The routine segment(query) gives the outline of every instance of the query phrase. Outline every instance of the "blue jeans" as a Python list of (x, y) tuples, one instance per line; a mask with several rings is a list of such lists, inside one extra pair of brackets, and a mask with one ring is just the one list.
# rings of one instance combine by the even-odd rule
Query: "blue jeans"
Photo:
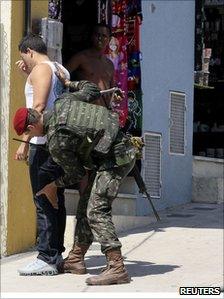
[(36, 193), (40, 190), (47, 184), (59, 177), (62, 171), (60, 167), (52, 160), (45, 146), (46, 145), (36, 145), (38, 146), (30, 145), (29, 164), (30, 177), (34, 199), (34, 202), (36, 207), (37, 219), (38, 240), (37, 250), (39, 251), (38, 258), (50, 264), (55, 264), (58, 256), (65, 250), (64, 245), (64, 236), (66, 221), (66, 211), (64, 203), (64, 188), (58, 188), (58, 207), (60, 208), (55, 210), (45, 195), (36, 196)]

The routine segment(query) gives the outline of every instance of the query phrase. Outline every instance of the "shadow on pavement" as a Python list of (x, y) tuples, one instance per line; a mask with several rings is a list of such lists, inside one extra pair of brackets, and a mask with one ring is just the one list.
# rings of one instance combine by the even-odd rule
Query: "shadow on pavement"
[(174, 208), (170, 208), (159, 212), (160, 217), (162, 221), (150, 223), (145, 226), (119, 233), (119, 237), (123, 237), (132, 234), (148, 232), (152, 231), (161, 232), (166, 228), (171, 227), (207, 228), (218, 229), (223, 229), (223, 203), (218, 204), (198, 203), (191, 203), (183, 205)]
[[(169, 272), (174, 271), (174, 269), (181, 267), (177, 265), (156, 265), (155, 263), (144, 261), (126, 259), (125, 257), (125, 266), (128, 272), (131, 277), (141, 277), (149, 275), (156, 275), (163, 274)], [(95, 275), (99, 274), (106, 265), (106, 260), (104, 256), (100, 256), (88, 256), (86, 259), (86, 265), (88, 270), (88, 274)]]
[[(126, 260), (125, 262), (129, 263), (125, 265), (130, 276), (133, 277), (140, 277), (150, 275), (154, 275), (163, 274), (169, 272), (174, 271), (175, 268), (179, 268), (181, 266), (175, 265), (159, 265), (152, 263), (144, 261)], [(128, 264), (131, 263), (133, 264)]]

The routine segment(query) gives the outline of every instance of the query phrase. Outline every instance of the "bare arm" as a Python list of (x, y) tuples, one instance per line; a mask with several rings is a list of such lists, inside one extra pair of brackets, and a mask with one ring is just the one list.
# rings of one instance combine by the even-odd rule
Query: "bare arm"
[[(51, 80), (52, 72), (50, 67), (46, 64), (38, 64), (33, 70), (30, 75), (29, 79), (30, 83), (33, 87), (33, 108), (37, 110), (38, 112), (42, 112), (45, 108), (46, 107), (49, 94), (51, 86)], [(15, 156), (15, 160), (17, 160), (22, 161), (27, 159), (28, 152), (29, 148), (28, 144), (24, 143), (21, 143), (21, 144), (17, 150)], [(27, 135), (23, 134), (22, 139), (22, 140), (27, 141), (31, 140), (30, 139)]]
[[(29, 145), (26, 143), (21, 143), (16, 152), (15, 155), (14, 159), (18, 161), (26, 161), (28, 157)], [(28, 141), (31, 139), (28, 136), (28, 135), (23, 134), (22, 139), (24, 141)]]
[(70, 59), (65, 66), (71, 74), (74, 70), (75, 71), (82, 65), (83, 59), (83, 55), (82, 53), (78, 53), (76, 54), (70, 58)]
[(37, 110), (39, 112), (43, 112), (43, 111), (46, 107), (50, 90), (51, 86), (51, 81), (52, 73), (51, 69), (48, 64), (43, 63), (36, 66), (33, 70), (30, 76), (30, 83), (33, 87), (33, 106), (32, 108)]

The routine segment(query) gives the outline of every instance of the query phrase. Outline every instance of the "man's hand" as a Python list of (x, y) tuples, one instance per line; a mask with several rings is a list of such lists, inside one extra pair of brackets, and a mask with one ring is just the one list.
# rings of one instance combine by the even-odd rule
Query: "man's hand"
[(53, 208), (58, 209), (57, 194), (57, 187), (55, 183), (56, 182), (52, 182), (52, 183), (45, 185), (45, 187), (44, 187), (39, 191), (35, 194), (38, 196), (42, 194), (44, 194), (47, 198), (53, 207)]
[(27, 75), (25, 76), (29, 75), (30, 72), (29, 71), (27, 68), (27, 67), (24, 62), (23, 60), (18, 60), (16, 63), (17, 66), (23, 75)]
[(15, 158), (13, 159), (20, 161), (26, 161), (28, 157), (28, 155), (29, 145), (25, 143), (22, 143), (19, 147), (17, 151), (16, 150)]
[(56, 75), (63, 85), (64, 86), (68, 88), (70, 84), (71, 81), (67, 79), (65, 74), (61, 68), (59, 67), (57, 63), (54, 63), (55, 67), (58, 70), (56, 71), (55, 72)]

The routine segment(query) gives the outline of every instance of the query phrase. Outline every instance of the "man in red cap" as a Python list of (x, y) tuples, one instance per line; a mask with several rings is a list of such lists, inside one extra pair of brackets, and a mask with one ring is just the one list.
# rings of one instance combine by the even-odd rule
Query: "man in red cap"
[(23, 134), (25, 131), (27, 121), (28, 113), (28, 109), (26, 108), (22, 108), (18, 109), (13, 122), (13, 125), (16, 132), (19, 136)]
[[(31, 145), (27, 143), (21, 143), (15, 154), (15, 160), (20, 161), (26, 160), (29, 152), (29, 170), (34, 202), (36, 209), (38, 237), (38, 243), (37, 247), (38, 253), (37, 259), (26, 266), (18, 270), (20, 275), (50, 275), (57, 274), (57, 262), (62, 259), (61, 253), (65, 250), (64, 245), (64, 236), (66, 213), (64, 203), (64, 193), (63, 189), (58, 189), (59, 208), (57, 214), (51, 204), (44, 202), (40, 197), (36, 196), (37, 191), (43, 187), (49, 179), (49, 173), (47, 174), (42, 167), (43, 163), (48, 160), (49, 154), (46, 150), (46, 137), (35, 137), (30, 140), (29, 135), (24, 134), (22, 137), (23, 141), (31, 141)], [(22, 39), (19, 45), (19, 50), (21, 58), (16, 64), (22, 72), (28, 75), (25, 87), (26, 107), (36, 109), (39, 113), (43, 112), (45, 108), (52, 109), (54, 100), (63, 92), (64, 88), (60, 81), (55, 74), (56, 68), (55, 63), (50, 60), (47, 54), (47, 48), (41, 37), (30, 33)], [(22, 135), (28, 119), (28, 110), (22, 107), (18, 112), (14, 121), (14, 126), (18, 135)], [(58, 167), (56, 164), (51, 170), (50, 176), (57, 175)], [(69, 72), (59, 64), (68, 79), (69, 77)]]

